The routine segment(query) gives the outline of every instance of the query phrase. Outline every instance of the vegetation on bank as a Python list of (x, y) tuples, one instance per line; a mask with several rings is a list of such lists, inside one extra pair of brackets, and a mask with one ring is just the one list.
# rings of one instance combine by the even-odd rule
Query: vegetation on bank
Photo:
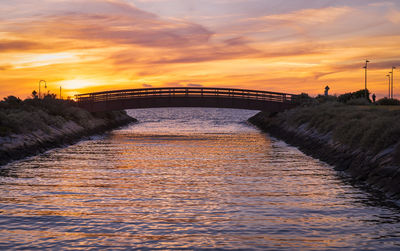
[(395, 99), (381, 99), (374, 103), (371, 99), (366, 99), (364, 89), (353, 93), (348, 93), (338, 96), (319, 96), (312, 98), (305, 94), (302, 95), (301, 106), (277, 115), (277, 120), (273, 120), (269, 123), (287, 123), (292, 126), (297, 127), (304, 126), (308, 129), (312, 129), (324, 135), (330, 134), (335, 142), (351, 147), (353, 149), (358, 149), (375, 154), (400, 142), (400, 109), (396, 109), (395, 105), (399, 105), (400, 101)]
[(331, 133), (333, 140), (342, 144), (374, 153), (376, 153), (399, 142), (400, 140), (400, 110), (396, 110), (392, 111), (384, 109), (379, 109), (367, 108), (360, 106), (350, 106), (339, 103), (328, 102), (320, 105), (301, 107), (287, 111), (279, 115), (283, 119), (291, 125), (298, 127), (304, 124), (310, 129), (316, 129), (319, 133), (324, 134)]
[(3, 101), (0, 101), (0, 137), (8, 136), (12, 134), (24, 134), (40, 130), (47, 133), (51, 127), (60, 128), (68, 122), (72, 121), (85, 128), (91, 128), (93, 120), (101, 118), (112, 120), (122, 115), (126, 115), (125, 111), (110, 112), (102, 113), (91, 113), (76, 106), (73, 100), (63, 100), (55, 99), (54, 95), (49, 94), (42, 99), (40, 99), (35, 95), (31, 98), (23, 100), (13, 96), (6, 97)]
[(302, 93), (299, 97), (298, 102), (303, 105), (315, 105), (328, 102), (337, 102), (349, 105), (367, 105), (390, 106), (395, 106), (400, 105), (400, 100), (396, 99), (384, 98), (377, 100), (371, 99), (371, 95), (369, 90), (362, 89), (358, 91), (354, 92), (345, 93), (338, 96), (328, 95), (319, 95), (314, 98), (310, 97), (307, 93)]

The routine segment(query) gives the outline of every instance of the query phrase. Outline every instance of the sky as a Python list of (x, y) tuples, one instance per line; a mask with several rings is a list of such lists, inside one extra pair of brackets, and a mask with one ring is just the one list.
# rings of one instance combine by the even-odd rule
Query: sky
[(370, 62), (368, 68), (368, 88), (380, 98), (388, 95), (388, 80), (386, 76), (393, 66), (399, 66), (394, 72), (395, 97), (400, 98), (400, 0), (394, 0), (241, 0), (0, 0), (0, 98), (11, 95), (26, 99), (34, 90), (38, 91), (40, 79), (47, 81), (47, 90), (41, 85), (42, 91), (50, 91), (58, 94), (61, 86), (63, 98), (86, 92), (153, 87), (194, 86), (240, 88), (292, 93), (322, 94), (326, 85), (330, 86), (330, 94), (340, 94), (364, 88), (364, 65), (367, 58)]

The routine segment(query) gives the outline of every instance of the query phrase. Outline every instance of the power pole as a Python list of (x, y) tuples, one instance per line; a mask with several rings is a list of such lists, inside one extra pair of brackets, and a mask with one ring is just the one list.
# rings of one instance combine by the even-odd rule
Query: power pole
[(391, 97), (393, 100), (394, 96), (394, 69), (396, 69), (396, 67), (392, 66), (391, 77), (391, 91), (392, 97)]
[(388, 78), (388, 99), (392, 98), (391, 97), (391, 77), (389, 73), (388, 75), (385, 76)]
[(368, 99), (367, 94), (367, 75), (368, 63), (371, 61), (367, 60), (365, 62), (365, 66), (363, 67), (365, 70), (365, 98)]
[(39, 83), (39, 96), (38, 96), (40, 100), (41, 96), (41, 82), (44, 82), (45, 84), (45, 88), (47, 88), (47, 84), (45, 80), (40, 80)]

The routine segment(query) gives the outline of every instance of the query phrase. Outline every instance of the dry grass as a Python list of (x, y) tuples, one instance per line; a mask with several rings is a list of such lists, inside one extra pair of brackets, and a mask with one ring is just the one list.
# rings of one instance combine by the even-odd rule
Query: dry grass
[(53, 98), (47, 98), (42, 100), (36, 99), (27, 99), (22, 101), (14, 97), (10, 97), (0, 102), (0, 136), (7, 136), (11, 134), (20, 134), (32, 132), (38, 130), (45, 132), (49, 131), (50, 127), (55, 127), (60, 128), (68, 121), (72, 121), (85, 128), (90, 129), (94, 119), (101, 118), (112, 120), (126, 112), (113, 112), (93, 114), (85, 110), (76, 107), (72, 101), (57, 100)]
[(396, 111), (400, 110), (400, 106), (396, 105), (390, 105), (386, 106), (378, 105), (372, 105), (368, 106), (357, 106), (358, 108), (363, 109), (374, 109), (383, 110), (392, 111)]
[(315, 129), (319, 132), (324, 134), (328, 133), (332, 133), (333, 139), (336, 141), (349, 146), (358, 148), (375, 153), (395, 144), (400, 141), (400, 109), (390, 107), (362, 106), (353, 106), (343, 105), (335, 102), (333, 103), (327, 103), (316, 106), (297, 108), (278, 115), (279, 124), (285, 121), (292, 125), (297, 126), (304, 124), (309, 128)]

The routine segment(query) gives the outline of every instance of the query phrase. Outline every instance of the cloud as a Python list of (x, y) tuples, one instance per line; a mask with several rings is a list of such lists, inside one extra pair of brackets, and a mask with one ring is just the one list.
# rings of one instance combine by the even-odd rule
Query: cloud
[(45, 48), (46, 47), (42, 44), (35, 42), (28, 41), (22, 40), (0, 40), (0, 54), (1, 52), (18, 51), (23, 51), (40, 50), (44, 50)]
[(160, 85), (163, 87), (183, 87), (184, 85), (178, 82), (167, 82)]
[[(371, 59), (371, 74), (377, 70), (381, 76), (397, 60), (400, 37), (397, 27), (398, 5), (380, 4), (375, 0), (364, 0), (310, 1), (304, 0), (282, 1), (250, 0), (155, 0), (149, 1), (123, 0), (46, 0), (39, 1), (25, 0), (5, 0), (0, 3), (0, 47), (1, 93), (14, 88), (18, 93), (27, 86), (36, 85), (38, 79), (45, 78), (51, 85), (72, 79), (88, 79), (99, 85), (88, 87), (86, 91), (143, 87), (204, 85), (227, 86), (293, 92), (318, 89), (321, 81), (339, 81), (345, 90), (362, 81), (362, 61), (366, 58)], [(3, 83), (14, 83), (5, 89)], [(18, 80), (23, 88), (15, 87)], [(377, 75), (377, 82), (381, 81)]]
[(74, 27), (66, 35), (67, 38), (94, 40), (105, 42), (110, 42), (116, 44), (139, 45), (145, 47), (175, 47), (179, 46), (188, 47), (204, 43), (208, 41), (212, 33), (200, 25), (189, 23), (177, 23), (154, 19), (141, 19), (129, 17), (113, 16), (106, 16), (96, 17), (75, 15), (70, 15), (63, 17), (56, 17), (52, 22), (65, 25), (63, 27)]
[(387, 69), (388, 71), (390, 70), (392, 66), (397, 67), (399, 67), (400, 65), (400, 59), (398, 60), (386, 60), (375, 62), (370, 62), (369, 67), (369, 69), (374, 70), (382, 70)]
[[(390, 71), (392, 66), (400, 66), (400, 60), (377, 60), (379, 61), (370, 60), (370, 62), (368, 65), (368, 69), (372, 71), (374, 71), (385, 70)], [(359, 62), (355, 62), (342, 64), (337, 64), (329, 67), (332, 71), (330, 74), (346, 71), (363, 70), (364, 64), (365, 66), (365, 61), (359, 60)]]
[(186, 85), (189, 87), (203, 87), (203, 85), (202, 84), (198, 84), (190, 83)]
[(268, 15), (257, 19), (263, 21), (272, 22), (276, 24), (298, 24), (315, 25), (319, 25), (332, 22), (336, 20), (340, 17), (350, 12), (352, 8), (348, 7), (326, 7), (328, 8), (314, 9), (305, 9), (294, 11), (286, 14)]
[(208, 62), (212, 61), (233, 59), (251, 57), (257, 57), (257, 54), (262, 53), (255, 49), (248, 46), (232, 46), (228, 47), (221, 45), (214, 46), (210, 45), (210, 46), (203, 48), (195, 48), (191, 50), (179, 51), (172, 55), (162, 56), (156, 60), (152, 61), (151, 60), (151, 64), (184, 64), (204, 62)]
[(11, 69), (11, 66), (9, 65), (0, 65), (0, 71), (5, 71)]
[(132, 44), (147, 47), (188, 47), (193, 46), (207, 42), (213, 33), (201, 25), (181, 20), (182, 21), (164, 20), (154, 15), (118, 1), (74, 1), (77, 7), (71, 7), (66, 11), (55, 14), (51, 13), (45, 16), (32, 17), (30, 21), (17, 19), (10, 25), (5, 25), (11, 22), (0, 24), (6, 31), (15, 35), (22, 34), (26, 37), (28, 36), (37, 38), (68, 39), (94, 41), (112, 44), (128, 45)]
[(354, 10), (346, 5), (342, 7), (330, 7), (315, 9), (313, 8), (296, 10), (287, 13), (273, 14), (242, 19), (240, 25), (238, 26), (240, 30), (247, 29), (247, 31), (256, 32), (256, 31), (263, 32), (273, 32), (279, 30), (282, 35), (282, 28), (289, 28), (296, 31), (310, 27), (320, 26), (332, 24), (340, 18), (350, 13)]
[(391, 10), (386, 16), (388, 20), (389, 20), (393, 23), (396, 24), (400, 24), (400, 11), (398, 10)]

